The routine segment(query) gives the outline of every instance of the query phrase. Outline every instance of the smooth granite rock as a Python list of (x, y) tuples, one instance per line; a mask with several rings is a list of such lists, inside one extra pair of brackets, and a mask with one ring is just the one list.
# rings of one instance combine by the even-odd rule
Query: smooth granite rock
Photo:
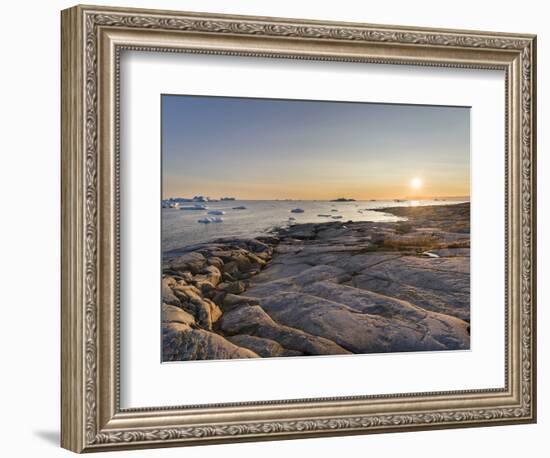
[(353, 222), (331, 221), (320, 223), (296, 224), (277, 230), (275, 235), (248, 240), (228, 238), (182, 248), (165, 254), (162, 279), (163, 361), (235, 358), (357, 354), (364, 353), (470, 349), (470, 276), (469, 203), (452, 205), (389, 208), (376, 210), (395, 215), (395, 222)]
[(218, 334), (200, 329), (195, 329), (186, 324), (175, 322), (163, 323), (163, 361), (201, 360), (220, 359), (255, 358), (259, 356), (251, 350), (237, 346)]
[(287, 349), (298, 351), (306, 355), (345, 354), (349, 352), (334, 342), (319, 336), (311, 335), (302, 330), (282, 325), (274, 321), (258, 304), (254, 306), (243, 306), (230, 311), (223, 314), (219, 324), (219, 329), (228, 335), (246, 334), (273, 340), (277, 342)]

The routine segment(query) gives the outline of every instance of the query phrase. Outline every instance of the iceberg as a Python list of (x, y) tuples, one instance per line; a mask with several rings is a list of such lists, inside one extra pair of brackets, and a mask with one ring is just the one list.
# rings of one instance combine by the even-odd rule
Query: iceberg
[(192, 206), (188, 206), (180, 207), (180, 210), (206, 210), (209, 208), (205, 205), (200, 204), (196, 204)]
[(204, 217), (206, 218), (202, 218), (197, 221), (199, 223), (209, 224), (210, 223), (219, 223), (223, 222), (223, 219), (219, 217)]
[(304, 213), (304, 210), (300, 208), (295, 208), (289, 211), (292, 213)]
[(231, 209), (236, 210), (244, 210), (248, 208), (244, 206), (236, 206), (238, 207), (234, 207)]
[(162, 200), (161, 202), (162, 208), (179, 208), (179, 202), (173, 199), (168, 199), (166, 200)]
[(214, 215), (224, 215), (225, 213), (225, 211), (219, 210), (212, 210), (207, 212), (209, 213), (207, 214)]

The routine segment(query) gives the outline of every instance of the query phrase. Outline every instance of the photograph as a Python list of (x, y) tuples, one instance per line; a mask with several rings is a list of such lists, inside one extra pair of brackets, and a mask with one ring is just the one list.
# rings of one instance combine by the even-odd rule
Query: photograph
[(277, 99), (175, 94), (161, 94), (161, 280), (161, 314), (162, 362), (281, 357), (335, 356), (380, 353), (470, 350), (470, 107), (379, 103), (348, 101)]

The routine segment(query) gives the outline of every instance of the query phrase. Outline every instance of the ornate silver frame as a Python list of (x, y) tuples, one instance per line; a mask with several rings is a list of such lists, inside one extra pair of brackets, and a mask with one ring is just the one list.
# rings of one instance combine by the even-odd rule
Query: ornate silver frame
[[(536, 36), (526, 35), (357, 24), (85, 6), (78, 6), (62, 11), (62, 406), (61, 445), (75, 452), (292, 438), (535, 422), (536, 416), (536, 338), (535, 331), (536, 278), (535, 89)], [(506, 74), (506, 208), (506, 340), (505, 389), (332, 398), (217, 405), (122, 410), (119, 405), (118, 302), (118, 100), (120, 51), (125, 49), (161, 52), (183, 52), (338, 61), (404, 64), (504, 70)]]

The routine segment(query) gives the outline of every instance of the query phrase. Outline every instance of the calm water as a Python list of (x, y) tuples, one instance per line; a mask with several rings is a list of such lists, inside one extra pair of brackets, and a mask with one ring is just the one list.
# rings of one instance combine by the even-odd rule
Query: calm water
[[(431, 200), (396, 202), (392, 201), (367, 201), (345, 202), (315, 201), (246, 201), (238, 200), (201, 203), (207, 206), (208, 210), (198, 210), (162, 209), (162, 249), (166, 251), (223, 237), (237, 237), (248, 238), (265, 234), (274, 228), (302, 223), (336, 221), (350, 221), (395, 222), (403, 219), (387, 213), (371, 211), (376, 208), (418, 205), (441, 205), (461, 202), (465, 200)], [(222, 218), (223, 222), (205, 224), (197, 221), (205, 217)], [(224, 215), (209, 215), (208, 211), (225, 211)], [(292, 213), (291, 210), (297, 208), (303, 209), (304, 213)], [(238, 206), (245, 206), (246, 210), (232, 210)], [(180, 206), (193, 206), (195, 203), (184, 203)], [(336, 219), (337, 215), (343, 218)]]

